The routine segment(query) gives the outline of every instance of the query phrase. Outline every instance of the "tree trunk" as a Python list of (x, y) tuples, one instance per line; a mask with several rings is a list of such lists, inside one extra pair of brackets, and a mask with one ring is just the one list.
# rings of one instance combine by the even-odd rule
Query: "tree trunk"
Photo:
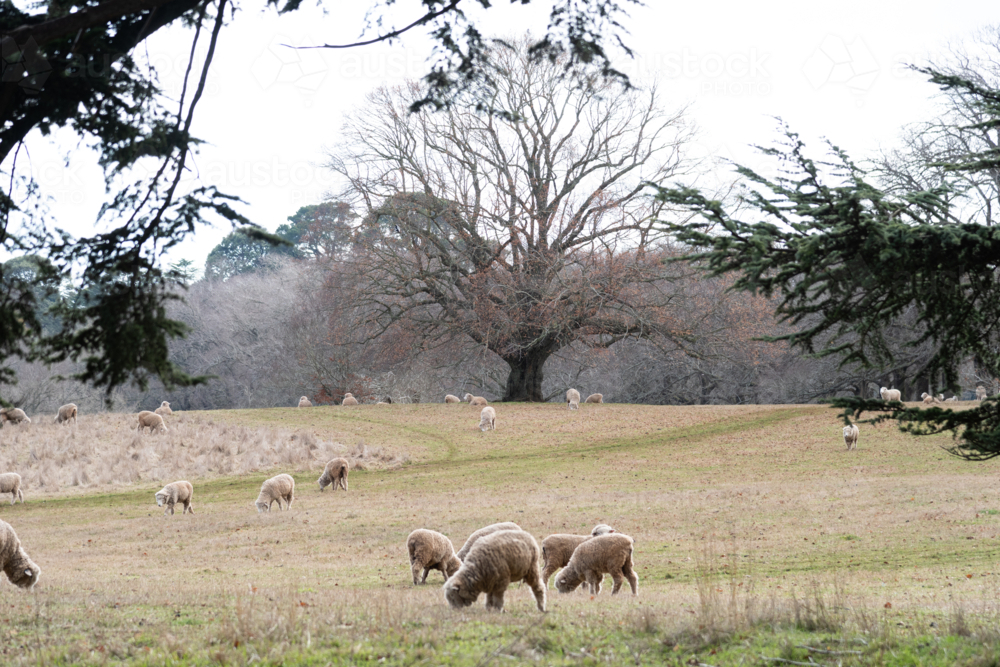
[(543, 365), (552, 352), (546, 351), (531, 351), (517, 357), (504, 359), (510, 368), (505, 395), (502, 401), (544, 402), (542, 391)]

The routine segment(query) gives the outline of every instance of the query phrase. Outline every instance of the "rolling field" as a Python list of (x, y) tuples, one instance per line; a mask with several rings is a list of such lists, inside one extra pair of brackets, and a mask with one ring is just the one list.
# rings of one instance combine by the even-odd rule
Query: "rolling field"
[[(862, 425), (857, 451), (845, 452), (836, 411), (820, 406), (674, 406), (585, 405), (576, 413), (557, 405), (497, 405), (497, 432), (479, 433), (477, 408), (441, 404), (175, 413), (164, 436), (136, 436), (124, 415), (83, 416), (74, 428), (39, 423), (0, 430), (0, 471), (18, 471), (25, 479), (26, 505), (0, 503), (0, 518), (12, 524), (43, 574), (33, 592), (23, 592), (0, 579), (0, 663), (7, 665), (87, 664), (538, 665), (997, 664), (1000, 653), (1000, 462), (966, 463), (943, 452), (948, 436), (913, 439), (888, 426)], [(440, 572), (432, 571), (425, 586), (413, 587), (405, 547), (408, 532), (421, 526), (444, 532), (459, 549), (470, 532), (486, 524), (509, 519), (541, 539), (554, 532), (587, 533), (600, 522), (634, 537), (640, 595), (610, 596), (610, 579), (601, 595), (549, 593), (548, 614), (538, 614), (528, 588), (516, 585), (507, 593), (505, 614), (488, 613), (480, 606), (453, 612), (443, 601)], [(292, 511), (258, 515), (252, 504), (263, 480), (279, 472), (293, 473), (297, 487)], [(152, 496), (166, 481), (192, 480), (195, 515), (163, 517)], [(335, 455), (351, 459), (350, 492), (319, 492), (316, 481), (326, 460)]]

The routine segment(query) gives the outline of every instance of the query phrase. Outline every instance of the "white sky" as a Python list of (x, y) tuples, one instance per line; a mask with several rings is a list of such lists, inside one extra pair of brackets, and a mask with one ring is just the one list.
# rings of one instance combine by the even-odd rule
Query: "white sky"
[[(690, 115), (700, 129), (697, 151), (754, 165), (760, 162), (748, 145), (770, 143), (777, 135), (774, 117), (779, 116), (820, 150), (816, 137), (827, 137), (858, 159), (895, 142), (902, 125), (931, 117), (935, 88), (900, 65), (942, 55), (948, 44), (968, 39), (977, 28), (1000, 22), (1000, 3), (981, 1), (911, 2), (898, 9), (879, 2), (670, 2), (647, 0), (647, 7), (633, 9), (627, 24), (636, 61), (621, 60), (617, 65), (641, 82), (657, 78), (667, 105), (690, 105)], [(254, 221), (273, 231), (301, 206), (320, 202), (335, 182), (322, 167), (325, 146), (336, 144), (343, 113), (361, 104), (365, 93), (377, 85), (422, 76), (430, 46), (422, 36), (406, 37), (401, 44), (339, 51), (286, 49), (280, 45), (352, 42), (361, 32), (364, 2), (327, 0), (328, 15), (306, 3), (300, 11), (282, 16), (249, 2), (222, 33), (207, 91), (196, 113), (193, 133), (208, 142), (195, 160), (201, 180), (248, 202), (241, 210)], [(77, 234), (92, 234), (97, 212), (104, 199), (103, 182), (91, 152), (79, 148), (67, 133), (52, 139), (36, 135), (29, 138), (30, 166), (38, 182), (55, 198), (50, 206), (60, 225)], [(185, 64), (190, 35), (179, 29), (155, 35), (144, 48), (167, 87), (176, 86)], [(504, 36), (531, 28), (536, 35), (544, 30), (548, 2), (534, 0), (535, 7), (508, 6), (500, 0), (483, 25)], [(200, 265), (230, 227), (203, 227), (193, 239), (171, 252), (170, 261), (186, 258)], [(417, 16), (416, 2), (406, 0), (395, 12), (400, 26)]]

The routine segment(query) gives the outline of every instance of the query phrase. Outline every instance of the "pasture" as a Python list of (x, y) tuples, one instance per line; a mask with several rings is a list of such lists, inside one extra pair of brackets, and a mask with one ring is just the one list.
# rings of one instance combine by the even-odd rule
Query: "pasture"
[[(888, 426), (862, 425), (857, 451), (846, 452), (836, 411), (822, 406), (723, 406), (667, 407), (623, 405), (497, 405), (497, 431), (478, 432), (479, 408), (426, 404), (178, 413), (167, 419), (169, 434), (137, 436), (127, 415), (81, 415), (78, 426), (61, 427), (39, 414), (32, 425), (0, 429), (0, 470), (21, 473), (27, 503), (11, 506), (0, 497), (0, 518), (12, 524), (43, 575), (31, 593), (0, 580), (0, 662), (6, 665), (88, 664), (189, 665), (538, 665), (995, 664), (1000, 653), (1000, 493), (997, 462), (966, 463), (943, 452), (948, 435), (916, 439)], [(515, 520), (539, 540), (555, 532), (587, 533), (600, 522), (634, 537), (640, 595), (610, 596), (610, 579), (601, 595), (549, 593), (547, 614), (538, 613), (526, 586), (507, 591), (505, 614), (447, 608), (441, 593), (442, 575), (433, 570), (426, 586), (413, 587), (404, 542), (419, 526), (442, 531), (459, 550), (467, 535), (484, 524)], [(292, 510), (259, 515), (252, 505), (263, 480), (281, 471), (297, 480)], [(163, 517), (152, 496), (164, 483), (179, 479), (194, 483), (194, 515)], [(326, 460), (336, 455), (351, 460), (350, 492), (319, 492), (316, 481)]]

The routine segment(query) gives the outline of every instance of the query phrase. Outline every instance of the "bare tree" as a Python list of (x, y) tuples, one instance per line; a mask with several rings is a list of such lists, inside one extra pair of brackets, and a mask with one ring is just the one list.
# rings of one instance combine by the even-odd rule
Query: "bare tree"
[(662, 205), (647, 196), (646, 183), (661, 183), (693, 168), (683, 151), (693, 132), (682, 110), (664, 112), (656, 88), (640, 91), (580, 70), (567, 79), (563, 63), (532, 59), (525, 42), (493, 48), (490, 69), (491, 108), (503, 113), (484, 114), (459, 105), (439, 113), (407, 113), (421, 91), (414, 85), (376, 89), (344, 125), (343, 142), (330, 153), (329, 167), (346, 179), (347, 189), (341, 195), (365, 215), (351, 261), (363, 287), (364, 309), (380, 336), (401, 322), (420, 333), (421, 345), (432, 346), (458, 338), (468, 340), (498, 355), (510, 367), (503, 400), (542, 401), (543, 364), (553, 353), (577, 341), (592, 347), (608, 347), (626, 338), (650, 338), (668, 346), (682, 345), (693, 333), (694, 312), (683, 312), (683, 299), (674, 281), (683, 269), (664, 261), (671, 251), (656, 234), (655, 220), (666, 214)]

